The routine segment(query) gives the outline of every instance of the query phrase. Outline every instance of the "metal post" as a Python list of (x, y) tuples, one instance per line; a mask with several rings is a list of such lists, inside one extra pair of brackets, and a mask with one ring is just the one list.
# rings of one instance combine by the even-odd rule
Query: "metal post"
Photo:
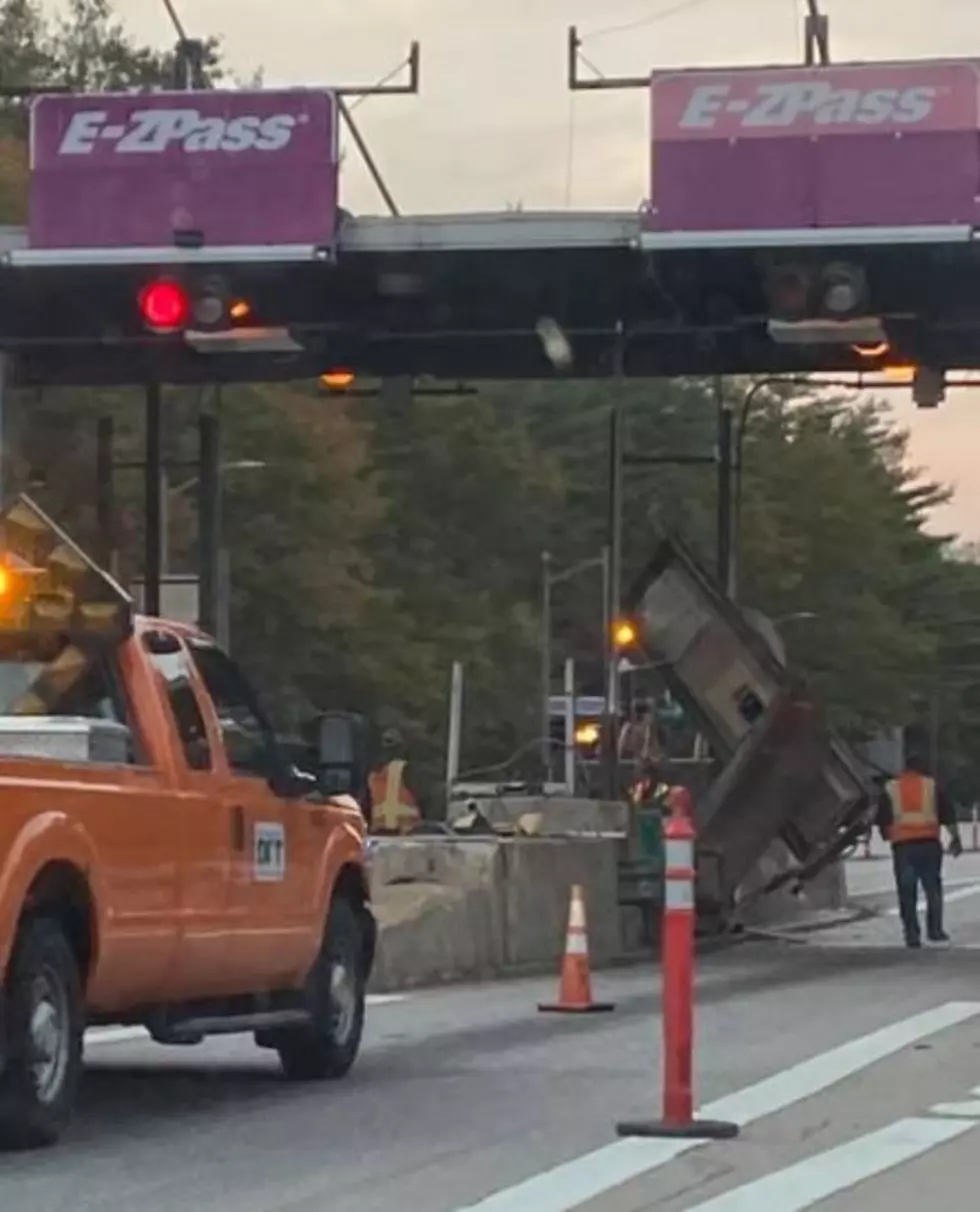
[(623, 499), (623, 424), (621, 394), (625, 370), (625, 349), (626, 339), (623, 324), (619, 321), (614, 350), (614, 397), (610, 412), (609, 450), (608, 535), (608, 561), (605, 650), (606, 658), (605, 715), (602, 746), (604, 791), (608, 798), (615, 799), (618, 791), (618, 752), (616, 728), (619, 712), (619, 688), (618, 655), (611, 633), (621, 608)]
[(7, 385), (9, 368), (7, 355), (0, 352), (0, 506), (4, 501), (4, 495), (6, 487), (6, 470), (8, 459), (6, 413), (6, 403)]
[(541, 602), (541, 669), (540, 673), (541, 713), (541, 731), (540, 746), (544, 783), (549, 782), (551, 777), (551, 717), (550, 712), (551, 676), (551, 554), (544, 550), (541, 554), (542, 595)]
[(220, 504), (220, 423), (217, 414), (202, 413), (199, 418), (199, 470), (198, 501), (199, 531), (199, 625), (212, 635), (217, 631), (219, 611), (218, 593), (221, 529)]
[(230, 554), (227, 548), (222, 547), (219, 552), (217, 596), (218, 604), (218, 610), (215, 627), (215, 638), (222, 649), (228, 654), (231, 650), (231, 630), (230, 609), (231, 587), (231, 571)]
[(450, 695), (447, 749), (446, 780), (447, 810), (452, 788), (459, 776), (463, 695), (463, 666), (461, 661), (454, 661), (452, 665)]
[(112, 417), (100, 417), (97, 422), (96, 441), (96, 518), (98, 533), (98, 557), (102, 566), (114, 573), (115, 537), (114, 476), (113, 462), (114, 424)]
[(169, 571), (170, 563), (169, 558), (170, 536), (170, 493), (171, 487), (168, 472), (164, 465), (161, 476), (160, 511), (161, 559), (161, 575), (164, 579)]
[(717, 496), (717, 580), (727, 596), (732, 597), (734, 593), (734, 574), (732, 532), (733, 422), (734, 416), (732, 404), (725, 396), (722, 382), (719, 377), (714, 383), (718, 410), (718, 473)]
[(941, 725), (940, 682), (937, 678), (933, 686), (930, 706), (929, 755), (930, 771), (933, 778), (937, 780), (941, 778), (940, 763), (940, 737)]
[(564, 667), (564, 780), (566, 791), (569, 796), (574, 796), (576, 788), (576, 752), (575, 741), (576, 719), (575, 665), (574, 658), (567, 658)]
[(144, 557), (144, 614), (159, 616), (161, 609), (161, 528), (162, 516), (161, 505), (163, 470), (162, 413), (161, 389), (158, 383), (146, 388), (145, 421), (145, 532)]

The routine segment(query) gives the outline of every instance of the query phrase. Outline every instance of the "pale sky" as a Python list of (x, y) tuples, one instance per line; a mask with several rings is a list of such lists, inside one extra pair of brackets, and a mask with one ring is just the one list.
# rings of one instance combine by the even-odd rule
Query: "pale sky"
[[(802, 56), (801, 0), (690, 0), (684, 12), (657, 17), (681, 5), (677, 0), (329, 0), (174, 0), (189, 34), (221, 36), (229, 64), (243, 77), (262, 67), (267, 85), (372, 83), (397, 65), (413, 38), (422, 43), (422, 95), (372, 99), (357, 108), (357, 117), (403, 213), (495, 210), (520, 200), (526, 208), (633, 209), (648, 193), (647, 102), (643, 92), (569, 94), (565, 84), (566, 30), (577, 23), (587, 56), (606, 76), (643, 75), (654, 67), (795, 62)], [(832, 53), (836, 60), (980, 55), (980, 0), (822, 0), (830, 17)], [(890, 393), (900, 419), (913, 433), (912, 459), (933, 477), (956, 487), (956, 500), (935, 525), (980, 540), (980, 391), (954, 393), (940, 410), (917, 413), (902, 393)], [(162, 0), (115, 0), (115, 8), (136, 37), (156, 45), (174, 41)], [(345, 161), (341, 190), (344, 206), (356, 213), (380, 213), (383, 207), (353, 153)]]

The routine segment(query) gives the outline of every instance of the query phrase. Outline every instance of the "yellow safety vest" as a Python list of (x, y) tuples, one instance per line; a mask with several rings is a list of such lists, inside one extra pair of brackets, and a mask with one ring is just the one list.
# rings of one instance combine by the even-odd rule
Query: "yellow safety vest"
[(933, 779), (912, 771), (907, 771), (898, 778), (888, 782), (886, 791), (892, 806), (893, 822), (887, 831), (889, 843), (922, 840), (938, 840), (940, 836), (936, 799), (936, 785)]
[(372, 832), (404, 833), (421, 820), (421, 815), (414, 796), (404, 784), (405, 761), (396, 759), (371, 775), (369, 781), (372, 803), (372, 823)]

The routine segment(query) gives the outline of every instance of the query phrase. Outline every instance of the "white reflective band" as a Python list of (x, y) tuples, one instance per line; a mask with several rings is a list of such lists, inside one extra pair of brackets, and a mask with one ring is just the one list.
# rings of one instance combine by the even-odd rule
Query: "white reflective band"
[(669, 910), (692, 910), (694, 906), (694, 886), (691, 880), (667, 879), (665, 890), (665, 908)]
[(667, 869), (676, 868), (691, 869), (694, 865), (694, 842), (689, 840), (668, 840), (665, 844), (665, 856)]
[(584, 903), (580, 897), (576, 896), (571, 903), (569, 918), (569, 927), (580, 930), (584, 930), (586, 926)]
[(588, 954), (587, 940), (585, 934), (573, 933), (569, 932), (566, 941), (566, 954), (570, 955), (585, 956)]

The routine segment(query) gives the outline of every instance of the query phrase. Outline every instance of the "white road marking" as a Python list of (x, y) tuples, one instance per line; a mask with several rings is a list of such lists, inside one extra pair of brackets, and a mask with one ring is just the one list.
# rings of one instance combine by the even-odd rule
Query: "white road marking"
[[(867, 897), (891, 894), (895, 894), (895, 884), (892, 880), (887, 883), (870, 887), (861, 886), (848, 890), (849, 896), (855, 899), (862, 899)], [(944, 888), (948, 889), (968, 886), (972, 887), (980, 885), (980, 877), (975, 876), (963, 877), (943, 880)]]
[[(957, 1026), (980, 1014), (980, 1002), (950, 1002), (834, 1048), (701, 1108), (702, 1118), (735, 1122), (741, 1126), (776, 1113), (825, 1090), (884, 1059), (936, 1033)], [(470, 1212), (568, 1212), (703, 1145), (705, 1141), (625, 1139), (578, 1157), (457, 1211)], [(959, 1121), (956, 1127), (969, 1126), (969, 1121)]]
[(930, 1113), (938, 1116), (955, 1118), (980, 1119), (980, 1100), (940, 1104), (930, 1108)]
[[(980, 883), (973, 883), (968, 886), (957, 889), (951, 892), (944, 893), (944, 901), (946, 904), (965, 899), (973, 896), (980, 895)], [(896, 917), (900, 916), (900, 911), (898, 907), (892, 907), (887, 912), (887, 916)], [(920, 899), (918, 906), (919, 912), (925, 908), (924, 901)]]
[[(145, 1028), (138, 1026), (128, 1026), (126, 1027), (92, 1028), (86, 1032), (85, 1041), (86, 1047), (146, 1040), (150, 1038)], [(368, 994), (367, 999), (367, 1007), (372, 1008), (404, 1002), (408, 998), (407, 994), (392, 993), (388, 994)]]
[(826, 1199), (907, 1162), (976, 1128), (976, 1123), (963, 1119), (908, 1118), (727, 1192), (692, 1208), (688, 1212), (781, 1212), (801, 1212)]

